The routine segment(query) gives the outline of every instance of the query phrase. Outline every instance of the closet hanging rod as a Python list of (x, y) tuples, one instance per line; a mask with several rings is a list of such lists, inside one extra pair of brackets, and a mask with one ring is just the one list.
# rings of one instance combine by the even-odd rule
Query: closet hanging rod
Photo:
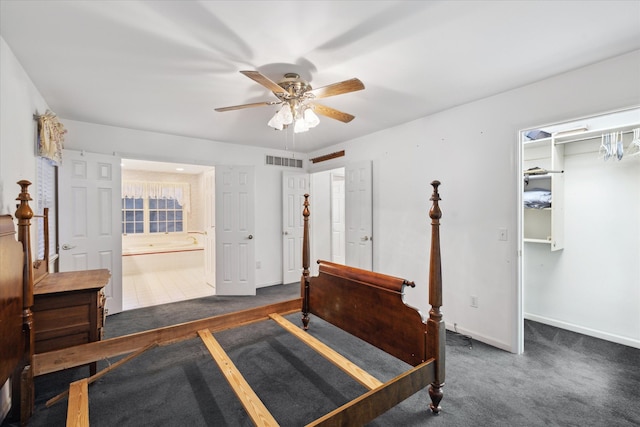
[(540, 168), (535, 168), (537, 169), (531, 169), (523, 171), (524, 176), (542, 176), (546, 175), (550, 173), (564, 173), (563, 169), (558, 171), (556, 170), (548, 170)]

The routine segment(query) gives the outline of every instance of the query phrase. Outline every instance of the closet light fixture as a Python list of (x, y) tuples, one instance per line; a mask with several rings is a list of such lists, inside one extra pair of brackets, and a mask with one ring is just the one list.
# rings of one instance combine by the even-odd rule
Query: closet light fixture
[(555, 132), (554, 136), (564, 136), (572, 134), (582, 133), (588, 131), (588, 126), (584, 126), (570, 129), (566, 129), (561, 131)]

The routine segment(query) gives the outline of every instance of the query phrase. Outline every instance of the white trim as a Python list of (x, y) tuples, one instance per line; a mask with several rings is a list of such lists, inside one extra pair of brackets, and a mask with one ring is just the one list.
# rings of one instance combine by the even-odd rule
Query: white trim
[(260, 284), (256, 284), (256, 289), (260, 288), (273, 286), (276, 285), (282, 285), (284, 284), (280, 281), (270, 281), (272, 282), (268, 282)]
[(516, 209), (517, 213), (517, 234), (516, 241), (517, 249), (516, 276), (517, 284), (515, 291), (515, 317), (514, 321), (515, 329), (513, 336), (513, 352), (517, 354), (523, 354), (524, 350), (524, 292), (523, 269), (523, 251), (524, 247), (523, 236), (523, 197), (524, 185), (522, 177), (523, 175), (523, 166), (524, 144), (522, 144), (522, 136), (524, 131), (520, 130), (517, 134), (517, 142), (518, 146), (517, 153), (516, 182), (518, 182), (516, 199), (517, 205)]
[(640, 349), (640, 340), (621, 336), (585, 327), (562, 321), (528, 313), (524, 313), (524, 318), (530, 320), (567, 330), (589, 336), (624, 345)]
[(452, 331), (456, 331), (461, 334), (467, 335), (473, 339), (503, 350), (509, 352), (514, 353), (511, 344), (483, 335), (471, 330), (463, 328), (458, 325), (454, 326), (454, 325), (445, 321), (446, 329)]

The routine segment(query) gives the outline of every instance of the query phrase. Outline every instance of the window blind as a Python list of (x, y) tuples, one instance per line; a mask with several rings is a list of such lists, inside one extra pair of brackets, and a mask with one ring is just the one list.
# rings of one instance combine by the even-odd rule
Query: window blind
[[(51, 258), (57, 254), (56, 248), (57, 246), (56, 235), (57, 224), (56, 215), (56, 173), (57, 169), (51, 161), (43, 157), (37, 157), (37, 187), (36, 185), (37, 214), (42, 216), (45, 207), (49, 209), (48, 217), (49, 219), (49, 254)], [(38, 246), (37, 259), (44, 259), (44, 221), (38, 217), (37, 226), (37, 236)]]

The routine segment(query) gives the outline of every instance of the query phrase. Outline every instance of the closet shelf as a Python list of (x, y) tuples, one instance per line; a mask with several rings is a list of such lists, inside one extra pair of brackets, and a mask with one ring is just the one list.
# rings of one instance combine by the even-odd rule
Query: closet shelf
[(547, 244), (551, 244), (551, 241), (549, 240), (543, 239), (525, 238), (522, 240), (527, 243), (538, 243)]
[[(524, 190), (523, 199), (524, 203), (523, 216), (523, 242), (542, 243), (550, 246), (551, 251), (561, 250), (564, 246), (564, 215), (563, 211), (564, 195), (564, 146), (554, 144), (553, 136), (533, 141), (523, 141), (523, 170)], [(541, 194), (540, 201), (536, 199), (536, 192), (527, 194), (527, 190), (545, 190), (554, 196), (551, 207), (545, 208), (527, 207), (527, 205), (536, 206), (533, 202), (538, 204), (548, 202), (547, 195)]]

